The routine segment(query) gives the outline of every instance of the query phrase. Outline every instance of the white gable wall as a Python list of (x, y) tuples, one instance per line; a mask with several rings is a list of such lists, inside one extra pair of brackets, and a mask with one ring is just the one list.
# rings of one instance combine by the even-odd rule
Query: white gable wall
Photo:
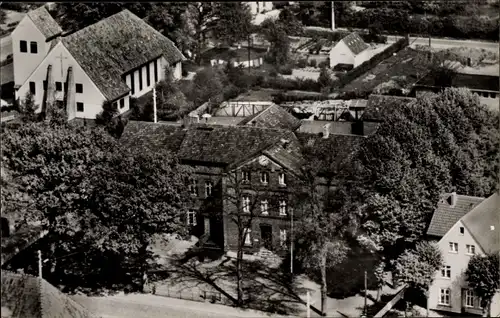
[[(441, 239), (437, 244), (443, 256), (444, 264), (451, 266), (451, 278), (442, 278), (440, 269), (436, 274), (434, 281), (430, 289), (429, 298), (429, 308), (434, 309), (459, 313), (461, 312), (463, 306), (462, 293), (462, 289), (467, 287), (465, 272), (469, 261), (472, 255), (468, 255), (466, 249), (466, 245), (474, 245), (476, 254), (484, 255), (479, 245), (468, 231), (462, 221), (458, 221)], [(441, 288), (450, 288), (450, 306), (439, 305), (438, 302)], [(449, 243), (454, 242), (458, 243), (458, 253), (450, 252)], [(464, 227), (464, 234), (460, 234), (460, 227)]]
[(355, 63), (355, 58), (352, 52), (343, 41), (339, 41), (332, 49), (330, 52), (330, 67), (332, 68), (336, 66), (338, 64), (350, 64), (354, 65)]
[[(64, 90), (64, 83), (67, 79), (68, 69), (71, 66), (73, 70), (75, 84), (83, 84), (83, 93), (75, 93), (75, 102), (80, 102), (84, 104), (84, 108), (83, 112), (76, 111), (75, 113), (77, 118), (95, 119), (96, 115), (102, 111), (102, 105), (105, 100), (104, 96), (95, 85), (60, 41), (21, 86), (15, 95), (22, 100), (29, 91), (29, 83), (34, 82), (36, 87), (35, 102), (39, 107), (37, 112), (40, 112), (44, 97), (43, 82), (47, 77), (47, 71), (48, 65), (52, 65), (52, 74), (54, 82), (62, 82)], [(64, 96), (64, 92), (56, 92), (56, 100), (63, 100)], [(63, 58), (62, 63), (60, 58), (61, 54)], [(76, 104), (73, 106), (76, 108)]]
[(356, 67), (363, 63), (371, 58), (370, 50), (366, 49), (354, 57), (354, 67)]
[[(22, 85), (27, 78), (44, 58), (46, 55), (50, 47), (50, 42), (46, 42), (45, 37), (36, 26), (28, 15), (25, 15), (24, 17), (16, 27), (11, 35), (12, 41), (12, 46), (14, 69), (14, 79), (15, 85)], [(27, 41), (27, 52), (20, 52), (20, 41)], [(37, 53), (31, 53), (31, 42), (37, 42)]]

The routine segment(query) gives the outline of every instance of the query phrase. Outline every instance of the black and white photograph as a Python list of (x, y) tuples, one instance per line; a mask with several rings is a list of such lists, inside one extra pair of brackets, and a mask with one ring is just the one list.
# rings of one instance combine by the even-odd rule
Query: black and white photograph
[(500, 0), (409, 0), (395, 1), (46, 2), (0, 2), (1, 196), (1, 318), (68, 318), (371, 317), (500, 317)]

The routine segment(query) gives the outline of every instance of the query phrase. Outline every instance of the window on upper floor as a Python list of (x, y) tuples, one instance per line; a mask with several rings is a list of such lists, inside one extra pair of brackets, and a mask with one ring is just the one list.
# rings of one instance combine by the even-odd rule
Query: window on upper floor
[(464, 235), (465, 230), (464, 227), (460, 227), (460, 235)]
[(287, 202), (284, 200), (280, 200), (279, 203), (279, 214), (282, 216), (287, 215)]
[(458, 243), (454, 242), (449, 242), (449, 252), (454, 253), (458, 253)]
[(122, 100), (121, 98), (119, 102), (120, 104), (120, 109), (123, 109), (125, 106), (125, 100), (123, 97)]
[(205, 184), (205, 196), (208, 197), (212, 196), (212, 191), (213, 185), (212, 181), (206, 181)]
[(57, 91), (62, 91), (62, 82), (57, 82), (56, 80), (55, 85), (56, 92)]
[(196, 196), (197, 196), (198, 192), (197, 184), (197, 180), (195, 179), (191, 179), (189, 182), (189, 191), (191, 195)]
[(77, 102), (76, 104), (77, 112), (84, 112), (84, 103), (80, 102)]
[(266, 184), (269, 182), (269, 173), (265, 171), (263, 172), (261, 172), (261, 183)]
[(451, 278), (451, 266), (445, 265), (443, 267), (442, 265), (441, 272), (441, 277), (444, 278)]
[(440, 291), (438, 302), (438, 304), (443, 305), (449, 306), (450, 304), (450, 289), (445, 289), (441, 288)]
[(466, 247), (466, 253), (470, 255), (474, 255), (475, 253), (475, 245), (471, 245), (467, 244)]
[(248, 246), (252, 245), (251, 236), (251, 229), (247, 228), (246, 228), (244, 230), (244, 244)]
[(30, 92), (33, 96), (36, 95), (36, 83), (34, 82), (29, 82), (29, 90)]
[(191, 226), (196, 226), (197, 224), (196, 212), (193, 210), (189, 210), (187, 213), (187, 224)]
[(250, 213), (250, 198), (247, 196), (243, 196), (242, 201), (242, 208), (244, 213)]
[(264, 215), (268, 215), (268, 201), (266, 200), (261, 200), (261, 213)]
[(20, 52), (25, 53), (29, 52), (28, 51), (27, 45), (27, 41), (21, 40), (20, 43)]
[(279, 173), (279, 178), (278, 178), (280, 186), (281, 185), (286, 185), (286, 178), (285, 173)]
[(76, 93), (83, 93), (83, 84), (79, 83), (76, 83)]
[(250, 182), (250, 172), (248, 171), (242, 171), (242, 181), (245, 182)]
[(35, 54), (39, 53), (38, 52), (37, 42), (31, 41), (30, 44), (30, 53)]

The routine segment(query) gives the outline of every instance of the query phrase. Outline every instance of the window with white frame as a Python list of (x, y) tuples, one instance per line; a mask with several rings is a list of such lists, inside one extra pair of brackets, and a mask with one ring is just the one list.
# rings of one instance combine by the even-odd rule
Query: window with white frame
[(441, 277), (444, 278), (451, 278), (451, 266), (446, 265), (441, 268)]
[(198, 192), (197, 187), (197, 183), (196, 179), (191, 179), (189, 183), (189, 190), (190, 194), (196, 196)]
[(265, 171), (263, 172), (261, 172), (261, 183), (267, 184), (269, 181), (269, 173)]
[(474, 307), (474, 299), (475, 299), (473, 290), (469, 289), (465, 291), (465, 293), (464, 306), (470, 308)]
[(280, 200), (279, 203), (279, 214), (282, 215), (287, 215), (287, 204), (285, 200)]
[(280, 186), (281, 185), (286, 185), (285, 173), (279, 173), (279, 178), (278, 178)]
[(285, 246), (287, 239), (287, 230), (285, 229), (280, 229), (280, 244), (282, 247)]
[(187, 213), (187, 224), (192, 226), (196, 226), (197, 224), (196, 216), (196, 212), (193, 210), (189, 210)]
[(441, 288), (440, 291), (439, 300), (439, 304), (441, 305), (445, 305), (449, 306), (450, 304), (450, 289), (445, 289)]
[(213, 185), (212, 181), (206, 181), (205, 184), (205, 195), (206, 197), (210, 197), (212, 195), (212, 191)]
[(251, 230), (249, 228), (245, 228), (244, 231), (244, 244), (246, 245), (250, 245), (252, 244), (251, 237)]
[(261, 213), (264, 215), (268, 215), (268, 200), (261, 200)]
[(250, 213), (250, 198), (248, 196), (244, 196), (242, 199), (242, 204), (243, 212), (246, 213)]
[(458, 243), (454, 242), (449, 242), (449, 252), (456, 253), (458, 253)]
[(242, 181), (245, 182), (250, 182), (250, 172), (248, 171), (242, 171)]
[(475, 253), (475, 245), (471, 245), (467, 244), (466, 247), (466, 253), (470, 255), (474, 255)]

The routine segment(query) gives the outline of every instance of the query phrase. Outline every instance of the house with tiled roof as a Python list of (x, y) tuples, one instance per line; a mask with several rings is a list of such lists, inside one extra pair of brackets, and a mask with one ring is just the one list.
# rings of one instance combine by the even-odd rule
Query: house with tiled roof
[(352, 64), (352, 67), (356, 67), (364, 62), (370, 58), (368, 47), (369, 47), (357, 33), (353, 32), (348, 35), (342, 39), (331, 49), (329, 54), (330, 60), (330, 67), (333, 68), (339, 64), (347, 66)]
[(239, 198), (253, 207), (254, 219), (246, 237), (245, 251), (249, 253), (258, 253), (261, 248), (276, 250), (287, 244), (290, 226), (289, 193), (294, 179), (299, 172), (301, 161), (301, 146), (293, 131), (286, 129), (273, 129), (257, 127), (252, 125), (224, 126), (197, 124), (182, 127), (158, 123), (135, 122), (131, 121), (127, 125), (120, 141), (123, 146), (128, 148), (137, 147), (142, 150), (151, 149), (163, 149), (170, 152), (175, 152), (182, 163), (192, 168), (195, 176), (190, 182), (189, 189), (195, 202), (186, 219), (187, 224), (205, 247), (222, 249), (227, 252), (233, 251), (237, 245), (237, 225), (228, 217), (234, 207), (234, 202), (229, 202), (223, 194), (234, 188), (233, 183), (236, 179), (248, 196)]
[[(487, 253), (500, 253), (500, 238), (499, 234), (500, 220), (500, 200), (497, 192), (486, 199), (452, 193), (448, 193), (441, 196), (428, 228), (427, 233), (429, 239), (436, 242), (443, 256), (443, 266), (437, 273), (429, 291), (429, 308), (437, 311), (448, 312), (470, 315), (483, 315), (480, 300), (468, 286), (465, 274), (470, 258), (476, 254), (483, 255)], [(491, 306), (491, 316), (496, 316), (500, 314), (500, 293), (496, 293)]]
[(246, 117), (245, 119), (238, 123), (238, 125), (243, 125), (259, 127), (263, 128), (286, 129), (291, 131), (295, 131), (299, 128), (301, 124), (300, 120), (287, 111), (283, 108), (277, 105), (272, 105), (253, 115)]
[[(38, 111), (44, 111), (48, 104), (66, 108), (70, 120), (74, 118), (94, 119), (102, 110), (103, 102), (109, 102), (122, 114), (129, 110), (130, 97), (140, 97), (148, 92), (166, 76), (164, 70), (167, 66), (172, 69), (174, 78), (178, 79), (182, 76), (181, 63), (185, 58), (172, 41), (153, 28), (128, 10), (124, 10), (74, 33), (59, 36), (55, 23), (45, 9), (41, 7), (38, 17), (45, 17), (31, 20), (32, 12), (25, 18), (27, 22), (17, 27), (13, 37), (13, 45), (21, 50), (14, 51), (14, 73), (21, 72), (22, 76), (16, 77), (16, 98), (23, 99), (29, 93), (33, 94), (35, 103), (40, 106)], [(41, 29), (37, 32), (24, 32), (29, 22), (29, 27)], [(34, 61), (24, 65), (27, 58)], [(35, 39), (31, 34), (38, 34)], [(29, 42), (30, 50), (26, 49)], [(39, 50), (37, 46), (44, 46)]]
[(64, 294), (45, 280), (41, 278), (24, 274), (20, 274), (2, 270), (1, 273), (1, 316), (11, 318), (46, 318), (61, 317), (84, 318), (97, 318), (98, 316), (91, 312), (83, 306)]

